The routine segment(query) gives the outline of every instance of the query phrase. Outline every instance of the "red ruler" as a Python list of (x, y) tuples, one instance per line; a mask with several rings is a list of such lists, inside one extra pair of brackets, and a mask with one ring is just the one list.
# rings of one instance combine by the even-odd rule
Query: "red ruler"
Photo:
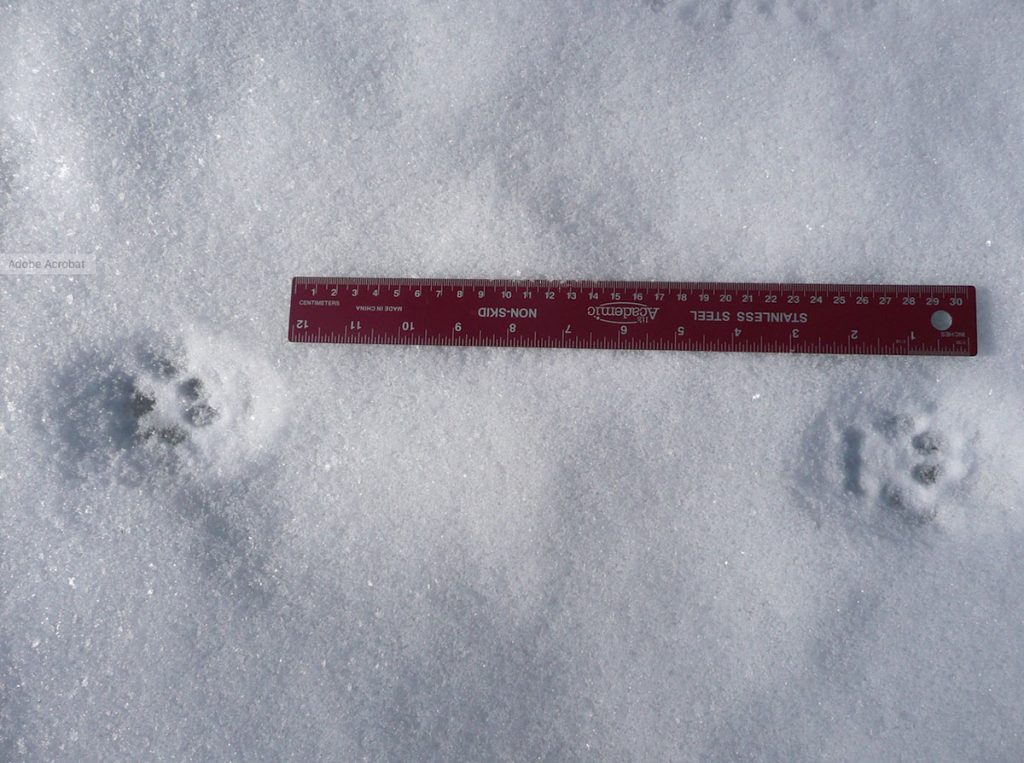
[(293, 279), (289, 334), (292, 342), (660, 350), (972, 356), (977, 354), (976, 297), (974, 286), (918, 285), (503, 280), (298, 277)]

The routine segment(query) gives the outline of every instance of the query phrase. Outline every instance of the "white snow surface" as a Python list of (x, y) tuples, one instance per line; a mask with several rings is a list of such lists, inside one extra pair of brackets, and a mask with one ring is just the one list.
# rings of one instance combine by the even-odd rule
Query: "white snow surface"
[[(73, 3), (0, 1), (0, 251), (94, 254), (95, 275), (0, 277), (0, 760), (827, 760), (1014, 761), (1024, 759), (1024, 378), (1021, 355), (1024, 320), (1024, 6), (1012, 0), (532, 2)], [(981, 351), (977, 358), (838, 357), (291, 345), (284, 340), (292, 275), (348, 275), (967, 283), (979, 287)]]

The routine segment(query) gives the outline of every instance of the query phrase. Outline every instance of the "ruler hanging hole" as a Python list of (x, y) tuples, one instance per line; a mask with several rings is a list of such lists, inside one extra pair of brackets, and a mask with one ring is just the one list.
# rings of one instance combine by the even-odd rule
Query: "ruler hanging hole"
[(951, 327), (953, 320), (951, 314), (944, 310), (936, 310), (931, 317), (931, 324), (936, 330), (943, 331), (947, 330)]

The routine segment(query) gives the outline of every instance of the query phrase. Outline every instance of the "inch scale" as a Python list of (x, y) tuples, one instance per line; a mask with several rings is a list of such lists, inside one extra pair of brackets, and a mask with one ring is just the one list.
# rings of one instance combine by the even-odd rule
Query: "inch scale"
[(976, 290), (970, 285), (913, 285), (587, 281), (297, 277), (293, 279), (288, 339), (293, 342), (322, 343), (747, 352), (970, 356), (977, 355)]

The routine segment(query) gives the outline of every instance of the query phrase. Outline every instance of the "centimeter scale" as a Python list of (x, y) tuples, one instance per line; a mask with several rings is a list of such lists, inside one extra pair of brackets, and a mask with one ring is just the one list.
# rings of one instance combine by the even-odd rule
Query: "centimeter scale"
[(977, 355), (976, 294), (973, 285), (911, 285), (510, 280), (297, 277), (293, 279), (288, 339), (293, 342), (329, 343), (648, 350), (968, 356)]

